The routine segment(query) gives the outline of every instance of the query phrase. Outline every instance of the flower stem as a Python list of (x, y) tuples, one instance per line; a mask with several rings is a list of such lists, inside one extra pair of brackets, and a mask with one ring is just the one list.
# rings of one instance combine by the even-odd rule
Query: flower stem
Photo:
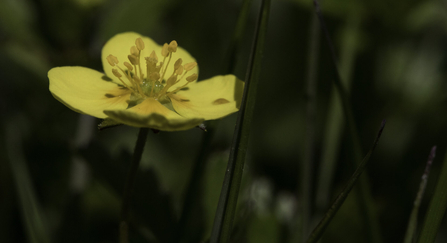
[(148, 135), (149, 128), (140, 128), (134, 152), (132, 159), (130, 168), (127, 176), (126, 183), (124, 189), (122, 206), (121, 211), (120, 233), (120, 243), (128, 243), (128, 224), (130, 207), (130, 203), (133, 189), (139, 165), (147, 138), (147, 133)]

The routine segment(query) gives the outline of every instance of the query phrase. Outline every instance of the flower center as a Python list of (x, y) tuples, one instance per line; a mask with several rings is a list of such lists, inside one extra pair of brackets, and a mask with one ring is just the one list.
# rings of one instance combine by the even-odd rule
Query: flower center
[[(163, 60), (159, 62), (156, 52), (152, 51), (149, 57), (145, 57), (146, 65), (145, 73), (143, 72), (144, 68), (141, 64), (141, 52), (145, 47), (142, 38), (136, 38), (135, 45), (130, 48), (130, 53), (128, 57), (129, 62), (125, 61), (123, 64), (126, 68), (124, 69), (117, 65), (119, 62), (116, 56), (110, 55), (107, 58), (108, 63), (113, 67), (112, 71), (113, 75), (119, 79), (126, 88), (132, 91), (130, 101), (130, 105), (139, 103), (146, 98), (153, 98), (162, 103), (169, 103), (168, 95), (178, 91), (191, 82), (196, 81), (199, 76), (195, 73), (186, 77), (186, 74), (194, 68), (198, 63), (193, 62), (182, 65), (182, 59), (180, 58), (175, 61), (173, 65), (173, 73), (169, 74), (166, 73), (172, 58), (173, 53), (177, 51), (178, 46), (176, 40), (164, 44), (161, 53)], [(185, 78), (186, 83), (171, 91), (167, 91), (172, 87), (180, 82)], [(123, 76), (128, 82), (123, 81)]]

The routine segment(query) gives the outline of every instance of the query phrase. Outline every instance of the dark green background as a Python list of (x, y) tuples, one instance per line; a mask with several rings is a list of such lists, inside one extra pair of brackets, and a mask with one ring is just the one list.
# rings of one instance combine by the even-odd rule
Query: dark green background
[[(117, 242), (120, 198), (130, 154), (133, 149), (138, 129), (122, 126), (99, 132), (96, 127), (100, 120), (75, 113), (54, 99), (48, 89), (47, 70), (57, 66), (83, 66), (102, 71), (100, 56), (102, 45), (115, 34), (127, 31), (135, 31), (152, 38), (160, 44), (174, 39), (197, 59), (200, 69), (199, 81), (225, 72), (227, 52), (242, 1), (160, 0), (0, 0), (0, 242)], [(349, 81), (353, 110), (364, 153), (371, 146), (382, 119), (387, 119), (387, 125), (367, 170), (384, 242), (401, 242), (429, 151), (434, 144), (439, 147), (422, 205), (421, 216), (425, 212), (446, 150), (447, 120), (446, 72), (447, 68), (447, 5), (446, 1), (398, 0), (359, 1), (338, 0), (321, 2), (321, 6), (340, 61), (340, 69), (344, 79)], [(236, 219), (236, 242), (295, 242), (299, 221), (294, 215), (299, 204), (300, 165), (303, 161), (306, 145), (306, 74), (308, 66), (310, 22), (313, 12), (311, 1), (273, 1), (250, 145), (240, 199), (241, 207)], [(136, 215), (131, 226), (131, 242), (162, 242), (167, 239), (178, 217), (185, 190), (203, 133), (199, 128), (181, 132), (150, 134), (142, 162), (142, 173), (134, 199), (137, 203), (132, 207)], [(225, 169), (236, 116), (232, 115), (220, 121), (206, 168), (203, 190), (187, 235), (190, 243), (208, 239)], [(317, 100), (315, 125), (316, 147), (314, 165), (316, 175), (319, 170), (330, 116), (333, 72), (331, 57), (327, 43), (322, 39), (318, 56)], [(354, 196), (350, 196), (324, 235), (324, 242), (368, 242)], [(335, 159), (337, 163), (330, 198), (336, 196), (354, 170), (349, 162), (351, 149), (345, 127), (341, 126)], [(241, 43), (234, 74), (244, 79), (259, 2), (254, 1), (246, 32)], [(444, 223), (438, 236), (439, 243), (447, 237)], [(322, 213), (315, 207), (313, 213)]]

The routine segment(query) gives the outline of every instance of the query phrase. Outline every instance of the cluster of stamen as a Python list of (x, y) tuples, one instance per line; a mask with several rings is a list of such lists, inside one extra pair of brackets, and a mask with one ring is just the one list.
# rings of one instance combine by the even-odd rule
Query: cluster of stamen
[[(172, 57), (172, 53), (176, 53), (178, 45), (176, 41), (172, 41), (168, 44), (164, 43), (161, 53), (163, 60), (159, 62), (156, 54), (153, 50), (149, 57), (145, 57), (146, 63), (146, 75), (143, 73), (141, 63), (141, 52), (145, 47), (143, 40), (140, 38), (136, 38), (135, 45), (130, 48), (130, 55), (128, 55), (129, 62), (124, 62), (123, 65), (127, 68), (123, 69), (117, 65), (119, 62), (116, 56), (110, 55), (107, 58), (108, 63), (113, 67), (112, 71), (113, 75), (119, 79), (123, 85), (123, 86), (132, 91), (132, 95), (131, 99), (138, 100), (150, 97), (161, 101), (165, 100), (166, 101), (169, 94), (174, 93), (185, 87), (189, 83), (195, 81), (199, 77), (195, 73), (186, 77), (187, 73), (197, 66), (197, 62), (193, 62), (182, 65), (182, 59), (180, 58), (175, 61), (173, 73), (165, 79), (165, 76)], [(168, 92), (169, 88), (182, 81), (184, 77), (187, 83), (173, 90)], [(127, 82), (123, 81), (123, 77), (129, 81)]]

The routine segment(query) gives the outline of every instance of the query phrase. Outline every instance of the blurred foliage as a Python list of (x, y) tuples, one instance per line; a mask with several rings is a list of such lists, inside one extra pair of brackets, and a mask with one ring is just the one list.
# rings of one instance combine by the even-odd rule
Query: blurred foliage
[[(0, 9), (0, 192), (0, 242), (117, 242), (120, 200), (129, 159), (137, 136), (137, 129), (121, 126), (98, 132), (96, 127), (99, 121), (73, 112), (53, 98), (48, 90), (47, 72), (51, 67), (70, 65), (102, 70), (100, 55), (101, 47), (111, 36), (124, 31), (135, 31), (152, 38), (159, 43), (175, 40), (198, 60), (201, 80), (221, 73), (242, 1), (116, 0), (0, 0)], [(447, 94), (447, 2), (443, 0), (355, 1), (322, 1), (321, 6), (340, 59), (344, 58), (347, 42), (352, 60), (343, 72), (350, 77), (351, 103), (364, 150), (369, 149), (382, 118), (389, 121), (367, 171), (385, 242), (399, 242), (403, 240), (408, 219), (429, 149), (438, 144), (438, 157), (434, 161), (420, 215), (424, 215), (447, 147)], [(295, 215), (300, 199), (298, 194), (300, 169), (305, 147), (305, 80), (310, 19), (313, 13), (312, 2), (307, 0), (273, 0), (250, 145), (233, 242), (296, 242), (294, 232), (299, 223)], [(132, 206), (131, 242), (169, 242), (178, 220), (185, 191), (203, 132), (197, 128), (185, 132), (149, 134)], [(197, 229), (188, 231), (188, 242), (205, 241), (209, 236), (228, 157), (228, 152), (235, 121), (234, 114), (219, 123), (206, 169), (198, 211), (194, 213)], [(322, 41), (318, 66), (315, 171), (319, 170), (323, 139), (333, 90), (330, 51)], [(354, 195), (350, 195), (323, 237), (323, 242), (366, 242)], [(342, 133), (329, 200), (336, 196), (354, 170), (348, 162), (350, 151), (344, 129)], [(254, 5), (238, 56), (235, 74), (243, 80), (256, 16)], [(441, 230), (438, 235), (439, 242), (447, 238), (447, 233)], [(316, 215), (311, 221), (319, 222)]]

